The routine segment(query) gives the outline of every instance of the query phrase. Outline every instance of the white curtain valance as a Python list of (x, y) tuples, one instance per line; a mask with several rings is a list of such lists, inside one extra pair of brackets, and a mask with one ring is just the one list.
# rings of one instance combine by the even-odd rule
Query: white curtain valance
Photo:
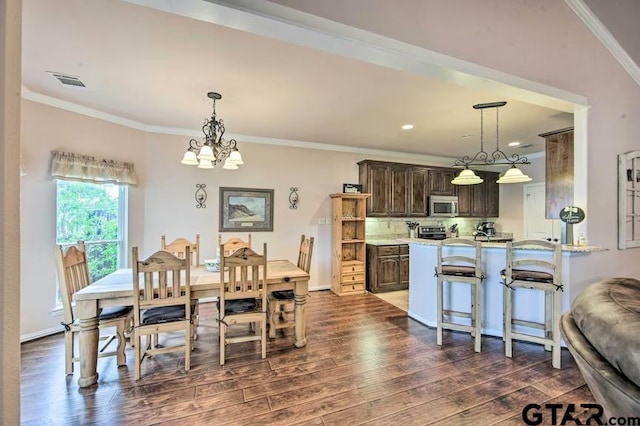
[(132, 163), (103, 159), (96, 159), (95, 157), (65, 152), (56, 151), (52, 151), (51, 174), (54, 179), (74, 180), (79, 181), (95, 183), (111, 183), (127, 185), (137, 185), (137, 180), (134, 171), (134, 164)]

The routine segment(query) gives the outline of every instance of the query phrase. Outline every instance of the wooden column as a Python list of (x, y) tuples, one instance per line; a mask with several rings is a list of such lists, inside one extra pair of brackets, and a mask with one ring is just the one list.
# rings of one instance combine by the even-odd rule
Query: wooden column
[(20, 152), (20, 119), (21, 47), (22, 5), (20, 0), (0, 1), (0, 184), (2, 188), (0, 196), (0, 365), (0, 425), (12, 425), (20, 423), (20, 248), (20, 180), (19, 174)]
[(573, 127), (540, 134), (539, 136), (545, 138), (546, 168), (545, 167), (546, 190), (546, 202), (545, 215), (546, 219), (558, 219), (560, 210), (567, 206), (573, 205), (574, 167), (574, 134)]

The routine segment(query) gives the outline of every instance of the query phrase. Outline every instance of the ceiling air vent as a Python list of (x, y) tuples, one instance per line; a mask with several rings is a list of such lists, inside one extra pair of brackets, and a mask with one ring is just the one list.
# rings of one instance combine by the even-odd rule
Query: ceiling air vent
[(519, 148), (527, 148), (532, 147), (535, 145), (533, 144), (529, 143), (527, 144), (523, 144), (518, 147)]
[(79, 88), (86, 88), (86, 85), (81, 81), (79, 77), (60, 73), (54, 72), (47, 72), (64, 86), (68, 87), (69, 86)]

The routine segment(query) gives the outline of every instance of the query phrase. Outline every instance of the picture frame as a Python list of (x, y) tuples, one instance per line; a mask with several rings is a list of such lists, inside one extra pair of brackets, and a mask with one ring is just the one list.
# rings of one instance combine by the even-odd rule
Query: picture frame
[(219, 232), (273, 232), (273, 205), (274, 189), (268, 189), (220, 187), (220, 196), (219, 201), (220, 207)]
[(343, 183), (343, 193), (362, 193), (362, 186), (361, 184), (357, 184)]

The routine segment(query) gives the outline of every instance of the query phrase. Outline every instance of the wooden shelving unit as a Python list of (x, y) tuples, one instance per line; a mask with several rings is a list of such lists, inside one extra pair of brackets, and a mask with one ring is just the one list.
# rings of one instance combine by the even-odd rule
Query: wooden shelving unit
[(337, 193), (329, 195), (332, 199), (332, 251), (333, 255), (332, 266), (332, 291), (339, 295), (360, 294), (366, 292), (365, 286), (366, 280), (366, 248), (365, 235), (366, 201), (370, 194)]

